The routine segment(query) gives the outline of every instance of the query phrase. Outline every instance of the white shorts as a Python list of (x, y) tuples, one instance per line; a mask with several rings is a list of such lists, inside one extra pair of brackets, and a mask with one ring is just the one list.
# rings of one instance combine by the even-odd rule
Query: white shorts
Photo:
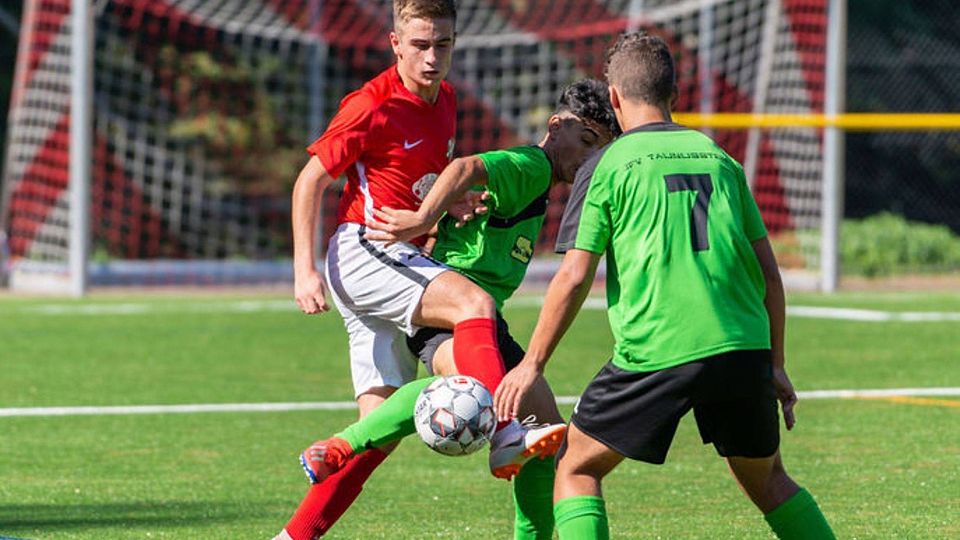
[(406, 346), (406, 336), (412, 336), (418, 329), (411, 320), (427, 285), (449, 268), (422, 254), (417, 247), (408, 243), (389, 244), (364, 239), (365, 226), (354, 223), (345, 223), (340, 225), (329, 241), (325, 267), (326, 279), (335, 304), (343, 317), (349, 337), (351, 371), (356, 397), (378, 386), (399, 387), (415, 378), (419, 363)]

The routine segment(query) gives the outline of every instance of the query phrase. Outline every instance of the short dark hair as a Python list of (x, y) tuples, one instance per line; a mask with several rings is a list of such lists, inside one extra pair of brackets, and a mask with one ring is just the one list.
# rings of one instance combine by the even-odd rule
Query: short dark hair
[(402, 22), (406, 22), (413, 18), (437, 19), (448, 18), (456, 22), (456, 4), (454, 0), (393, 0), (393, 6), (394, 24), (397, 25)]
[(667, 44), (659, 37), (642, 32), (622, 34), (616, 43), (606, 53), (606, 78), (610, 85), (615, 86), (623, 97), (656, 106), (669, 106), (676, 90), (676, 76), (674, 60)]
[(569, 112), (582, 120), (588, 120), (608, 129), (615, 138), (620, 134), (621, 130), (609, 99), (608, 85), (598, 80), (589, 78), (577, 81), (564, 87), (557, 101), (555, 113)]

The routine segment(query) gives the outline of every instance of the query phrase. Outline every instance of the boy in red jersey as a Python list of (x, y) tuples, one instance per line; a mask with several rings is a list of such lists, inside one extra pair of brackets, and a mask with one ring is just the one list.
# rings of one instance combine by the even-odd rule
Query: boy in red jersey
[[(338, 229), (329, 242), (325, 269), (326, 281), (349, 334), (351, 370), (360, 416), (365, 416), (402, 385), (416, 377), (417, 361), (406, 347), (406, 337), (421, 327), (453, 328), (454, 359), (460, 372), (477, 378), (493, 393), (505, 371), (497, 346), (496, 305), (491, 297), (466, 277), (421, 254), (424, 238), (390, 244), (365, 239), (365, 222), (381, 207), (415, 210), (452, 155), (455, 135), (456, 100), (453, 88), (443, 80), (451, 67), (456, 11), (453, 0), (394, 0), (394, 29), (389, 38), (398, 62), (344, 99), (324, 134), (307, 151), (312, 155), (294, 185), (292, 209), (296, 303), (305, 314), (328, 312), (325, 283), (315, 265), (316, 220), (323, 191), (341, 174), (346, 173), (348, 179), (338, 212)], [(365, 481), (393, 447), (362, 452), (338, 472), (312, 488), (279, 538), (313, 538), (323, 534), (359, 494)], [(324, 448), (310, 448), (300, 458), (308, 474), (323, 461)], [(555, 443), (544, 447), (555, 452)]]

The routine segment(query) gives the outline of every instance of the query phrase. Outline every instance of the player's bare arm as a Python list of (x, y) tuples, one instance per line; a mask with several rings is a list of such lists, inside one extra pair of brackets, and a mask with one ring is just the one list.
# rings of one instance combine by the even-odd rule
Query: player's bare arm
[[(447, 214), (451, 216), (455, 219), (455, 227), (459, 228), (477, 216), (485, 214), (488, 210), (486, 202), (490, 194), (486, 191), (469, 191), (459, 200), (454, 202), (447, 211)], [(427, 238), (421, 251), (428, 256), (431, 255), (438, 238), (439, 230), (438, 223), (434, 225), (427, 234)]]
[(325, 286), (322, 277), (315, 267), (316, 255), (315, 251), (317, 222), (323, 192), (334, 180), (328, 173), (317, 156), (312, 156), (301, 171), (294, 186), (292, 198), (292, 223), (294, 247), (295, 299), (301, 310), (307, 314), (321, 313), (330, 310), (325, 298)]
[(375, 220), (367, 222), (369, 230), (366, 234), (366, 239), (394, 242), (408, 241), (425, 234), (437, 223), (447, 209), (456, 201), (461, 200), (470, 188), (476, 185), (486, 185), (488, 178), (487, 172), (481, 159), (475, 156), (470, 156), (454, 159), (442, 172), (417, 211), (404, 210), (385, 207), (374, 211)]
[(781, 404), (785, 425), (788, 430), (792, 429), (796, 421), (794, 407), (798, 401), (798, 397), (788, 376), (785, 369), (784, 341), (785, 327), (785, 295), (781, 277), (774, 253), (767, 236), (753, 242), (752, 246), (761, 266), (766, 285), (766, 292), (764, 303), (770, 322), (770, 330), (771, 348), (775, 387)]
[(560, 340), (569, 328), (590, 291), (601, 255), (580, 249), (572, 249), (567, 251), (556, 274), (550, 282), (540, 314), (523, 361), (506, 375), (495, 393), (494, 400), (495, 410), (500, 418), (511, 418), (516, 416), (521, 402), (536, 380), (543, 372), (546, 364)]
[(468, 190), (460, 200), (454, 202), (447, 210), (447, 214), (456, 220), (455, 227), (459, 228), (477, 216), (485, 214), (489, 209), (486, 202), (489, 198), (489, 191), (480, 191)]

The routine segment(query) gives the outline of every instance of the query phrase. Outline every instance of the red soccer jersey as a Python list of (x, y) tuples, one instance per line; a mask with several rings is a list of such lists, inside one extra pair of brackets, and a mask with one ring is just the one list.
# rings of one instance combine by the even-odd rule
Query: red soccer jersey
[(317, 156), (331, 176), (337, 177), (346, 171), (348, 180), (338, 208), (338, 224), (346, 222), (364, 223), (372, 214), (373, 209), (385, 206), (398, 209), (416, 210), (441, 171), (448, 164), (453, 152), (456, 127), (456, 97), (452, 86), (443, 80), (436, 102), (431, 105), (404, 87), (395, 66), (388, 69), (342, 100), (338, 111), (321, 137), (306, 149), (309, 153)]

